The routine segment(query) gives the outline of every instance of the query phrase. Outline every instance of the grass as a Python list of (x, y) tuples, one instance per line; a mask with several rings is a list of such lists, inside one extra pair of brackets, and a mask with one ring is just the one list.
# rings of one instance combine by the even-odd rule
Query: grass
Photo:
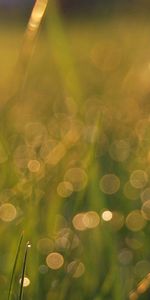
[[(149, 274), (150, 270), (149, 239), (149, 172), (149, 52), (150, 48), (149, 35), (150, 24), (145, 17), (115, 16), (110, 18), (88, 19), (64, 19), (53, 2), (44, 15), (41, 25), (31, 39), (23, 24), (0, 27), (1, 35), (0, 62), (1, 68), (0, 89), (0, 109), (1, 113), (0, 128), (0, 273), (0, 288), (3, 300), (9, 299), (38, 300), (98, 300), (149, 299)], [(32, 247), (27, 260), (28, 243), (24, 247), (24, 241), (30, 240)], [(103, 213), (109, 210), (112, 217), (106, 222)], [(24, 277), (28, 278), (28, 283), (23, 292)], [(112, 174), (118, 177), (111, 177), (103, 177)], [(56, 255), (52, 261), (50, 254)], [(142, 206), (145, 199), (147, 206)], [(19, 235), (24, 231), (24, 237)], [(140, 173), (133, 172), (140, 169)]]
[(11, 277), (9, 291), (8, 296), (8, 300), (12, 299), (11, 298), (13, 288), (15, 273), (16, 269), (19, 256), (20, 250), (21, 245), (23, 237), (23, 234), (22, 234), (19, 241), (16, 255), (13, 268)]
[(23, 262), (22, 273), (20, 283), (20, 290), (18, 300), (22, 300), (23, 298), (23, 290), (25, 278), (25, 273), (27, 261), (27, 258), (28, 250), (31, 246), (29, 242), (27, 242), (25, 250), (24, 258)]

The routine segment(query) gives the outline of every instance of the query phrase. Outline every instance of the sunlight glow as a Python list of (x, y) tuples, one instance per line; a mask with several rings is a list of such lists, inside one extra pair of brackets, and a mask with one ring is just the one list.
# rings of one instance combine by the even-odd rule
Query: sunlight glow
[(45, 12), (47, 5), (48, 1), (46, 0), (37, 0), (35, 3), (34, 7), (33, 8), (32, 12), (28, 25), (28, 30), (27, 32), (30, 37), (30, 38), (34, 38), (35, 35), (37, 31), (40, 24), (42, 18)]
[[(30, 279), (28, 277), (24, 277), (23, 283), (23, 287), (26, 287), (30, 285)], [(21, 278), (19, 281), (20, 285), (21, 283)]]
[(103, 212), (102, 215), (101, 215), (103, 220), (107, 222), (111, 220), (113, 215), (111, 211), (107, 210)]

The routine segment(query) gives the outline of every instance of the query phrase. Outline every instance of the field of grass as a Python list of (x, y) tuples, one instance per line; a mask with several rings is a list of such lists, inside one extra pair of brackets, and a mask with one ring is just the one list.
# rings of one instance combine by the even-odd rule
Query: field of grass
[[(144, 17), (126, 15), (92, 19), (85, 18), (63, 19), (53, 4), (42, 17), (43, 6), (35, 7), (27, 28), (21, 23), (2, 23), (0, 29), (0, 159), (0, 289), (1, 293), (0, 300), (126, 300), (149, 299), (150, 287), (150, 224), (150, 166), (150, 42), (149, 38), (150, 24)], [(9, 292), (11, 278), (12, 282), (10, 296)]]

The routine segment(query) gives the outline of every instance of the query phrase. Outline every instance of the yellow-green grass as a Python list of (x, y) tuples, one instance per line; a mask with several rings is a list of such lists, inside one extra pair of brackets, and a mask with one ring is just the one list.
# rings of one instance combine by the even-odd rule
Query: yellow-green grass
[[(28, 256), (25, 275), (30, 279), (30, 285), (24, 288), (23, 299), (52, 300), (106, 300), (111, 299), (118, 300), (127, 299), (131, 290), (135, 291), (131, 299), (148, 299), (149, 280), (145, 278), (150, 271), (149, 238), (149, 221), (145, 218), (140, 197), (142, 191), (149, 186), (149, 128), (149, 118), (150, 66), (149, 52), (150, 48), (149, 35), (150, 25), (146, 19), (135, 16), (115, 16), (111, 18), (64, 20), (55, 7), (47, 11), (38, 34), (33, 42), (27, 39), (24, 47), (23, 38), (25, 26), (21, 23), (10, 26), (3, 25), (0, 30), (0, 67), (0, 85), (1, 89), (0, 98), (1, 116), (0, 139), (0, 205), (0, 283), (2, 299), (8, 299), (9, 286), (19, 237), (24, 230), (24, 238), (15, 273), (12, 299), (18, 299), (22, 274), (25, 247), (28, 239), (32, 246)], [(82, 231), (73, 226), (72, 219), (79, 213), (93, 211), (99, 215), (100, 223), (95, 228)], [(131, 188), (135, 194), (135, 200), (125, 191), (125, 186), (134, 170), (144, 170), (146, 175), (145, 184), (139, 179), (140, 188), (132, 181)], [(109, 193), (111, 180), (104, 192), (99, 180), (112, 172), (120, 181), (120, 189)], [(64, 258), (64, 265), (58, 270), (52, 270), (46, 260), (49, 254), (58, 251)], [(68, 265), (74, 260), (84, 264), (85, 270), (81, 277), (74, 279), (74, 271), (68, 273)], [(63, 197), (57, 186), (65, 180), (71, 183), (73, 190), (69, 197)], [(122, 140), (126, 142), (130, 149), (127, 156), (122, 156), (123, 147), (114, 154), (113, 142)], [(110, 210), (114, 215), (114, 222), (105, 222), (102, 218), (103, 210)], [(75, 183), (64, 174), (72, 168), (79, 172), (75, 177)], [(38, 244), (48, 238), (52, 246), (43, 252)], [(139, 226), (129, 223), (129, 214), (136, 212), (138, 210), (137, 221)], [(5, 210), (8, 203), (12, 205), (16, 214), (12, 220)], [(145, 280), (143, 284), (146, 290), (138, 289), (139, 280)], [(63, 237), (63, 246), (58, 245), (60, 236)], [(78, 241), (77, 246), (72, 249), (73, 239)], [(80, 171), (84, 178), (80, 180)], [(134, 224), (136, 219), (133, 213)]]

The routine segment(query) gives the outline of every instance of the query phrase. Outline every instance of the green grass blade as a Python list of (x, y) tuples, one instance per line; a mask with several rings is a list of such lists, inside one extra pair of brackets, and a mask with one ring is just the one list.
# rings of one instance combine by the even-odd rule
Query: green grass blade
[(24, 233), (22, 233), (18, 244), (16, 255), (14, 263), (11, 277), (9, 289), (8, 296), (8, 300), (12, 299), (11, 298), (12, 291), (14, 278), (15, 273), (17, 265), (19, 255), (20, 251), (21, 245), (23, 238)]
[(28, 250), (31, 246), (29, 242), (27, 242), (25, 250), (23, 265), (22, 270), (21, 280), (20, 285), (20, 289), (19, 296), (18, 300), (22, 300), (23, 298), (23, 288), (24, 278), (26, 266), (27, 258)]

